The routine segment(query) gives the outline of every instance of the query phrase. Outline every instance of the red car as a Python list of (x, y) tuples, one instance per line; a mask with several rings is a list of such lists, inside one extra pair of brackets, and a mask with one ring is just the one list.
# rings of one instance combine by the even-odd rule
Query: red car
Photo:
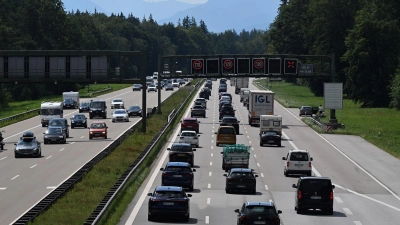
[(198, 133), (199, 133), (199, 120), (198, 122), (197, 118), (184, 118), (181, 122), (181, 132), (185, 130), (197, 131), (195, 132)]
[(105, 122), (101, 121), (96, 121), (91, 124), (89, 128), (88, 126), (89, 132), (89, 139), (95, 138), (98, 137), (105, 137), (103, 138), (107, 139), (107, 129), (108, 127)]

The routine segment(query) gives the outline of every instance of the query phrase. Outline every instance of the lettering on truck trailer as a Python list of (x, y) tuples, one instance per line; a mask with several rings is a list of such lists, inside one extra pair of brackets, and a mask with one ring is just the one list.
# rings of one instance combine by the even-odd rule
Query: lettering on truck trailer
[(270, 103), (270, 101), (268, 99), (268, 95), (265, 96), (261, 95), (260, 96), (256, 95), (255, 94), (255, 98), (256, 102), (255, 100), (256, 104), (258, 102), (262, 103), (267, 102), (265, 103)]

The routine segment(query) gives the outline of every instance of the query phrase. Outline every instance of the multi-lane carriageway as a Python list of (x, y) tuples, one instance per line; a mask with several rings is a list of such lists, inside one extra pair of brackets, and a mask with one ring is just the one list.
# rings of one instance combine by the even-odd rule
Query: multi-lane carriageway
[[(305, 125), (298, 116), (298, 109), (287, 109), (276, 103), (275, 113), (283, 116), (284, 133), (282, 147), (259, 147), (258, 128), (248, 126), (247, 111), (239, 101), (239, 96), (234, 94), (233, 87), (228, 86), (230, 91), (233, 95), (233, 102), (236, 109), (236, 116), (240, 122), (240, 133), (237, 137), (239, 143), (252, 146), (251, 151), (250, 167), (258, 174), (256, 195), (244, 194), (226, 194), (224, 189), (225, 181), (224, 172), (221, 168), (221, 154), (222, 148), (215, 145), (215, 132), (219, 126), (218, 113), (218, 98), (217, 90), (219, 81), (214, 81), (212, 95), (207, 104), (207, 118), (200, 118), (200, 146), (195, 153), (195, 185), (191, 202), (191, 212), (188, 224), (202, 224), (225, 225), (236, 224), (236, 214), (233, 209), (240, 208), (244, 201), (273, 201), (279, 209), (283, 211), (281, 215), (282, 224), (289, 225), (377, 225), (400, 225), (400, 176), (398, 172), (400, 168), (399, 160), (385, 153), (358, 137), (350, 136), (318, 134)], [(297, 182), (298, 177), (284, 177), (283, 172), (283, 164), (282, 157), (286, 155), (289, 149), (308, 149), (314, 159), (313, 164), (313, 176), (327, 176), (331, 178), (336, 187), (334, 195), (334, 215), (324, 215), (318, 212), (313, 212), (303, 215), (297, 215), (294, 209), (294, 190), (291, 185)], [(152, 192), (161, 182), (161, 173), (159, 169), (167, 163), (167, 150), (160, 152), (158, 160), (154, 162), (152, 171), (139, 190), (120, 222), (121, 225), (140, 225), (165, 223), (170, 224), (186, 224), (170, 219), (165, 221), (147, 222), (147, 208), (148, 198), (147, 193)], [(164, 148), (165, 149), (175, 142), (179, 131), (179, 127)], [(185, 116), (190, 115), (188, 109)], [(252, 84), (251, 88), (256, 89)]]

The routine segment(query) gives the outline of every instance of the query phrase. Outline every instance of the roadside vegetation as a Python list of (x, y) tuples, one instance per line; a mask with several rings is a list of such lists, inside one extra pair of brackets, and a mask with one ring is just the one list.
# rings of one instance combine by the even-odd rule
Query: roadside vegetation
[[(400, 159), (400, 115), (398, 110), (391, 108), (364, 108), (359, 104), (354, 103), (352, 100), (344, 98), (343, 103), (343, 109), (336, 110), (336, 118), (338, 119), (338, 123), (346, 125), (344, 129), (333, 130), (331, 133), (338, 134), (346, 134), (359, 136), (396, 157)], [(288, 108), (298, 108), (303, 105), (317, 106), (322, 105), (324, 101), (323, 97), (315, 97), (308, 87), (296, 85), (284, 82), (269, 82), (265, 79), (259, 79), (254, 81), (275, 92), (275, 99), (284, 106)], [(319, 127), (314, 125), (309, 118), (304, 118), (303, 120), (317, 131), (322, 133), (323, 131)], [(329, 123), (330, 111), (325, 109), (326, 117), (321, 119), (321, 122), (325, 123)]]
[[(162, 104), (162, 110), (163, 114), (154, 114), (147, 121), (147, 133), (141, 133), (141, 125), (130, 135), (108, 156), (101, 161), (91, 170), (68, 192), (56, 202), (45, 212), (37, 217), (31, 224), (57, 224), (62, 225), (79, 224), (83, 224), (110, 189), (125, 171), (135, 160), (153, 139), (167, 121), (168, 115), (173, 109), (177, 109), (184, 100), (194, 88), (194, 86), (199, 80), (197, 79), (191, 82), (192, 85), (183, 86)], [(189, 100), (177, 117), (175, 121), (162, 137), (148, 157), (130, 178), (127, 184), (106, 213), (100, 224), (117, 224), (120, 218), (135, 195), (137, 190), (146, 178), (151, 169), (151, 165), (166, 142), (188, 106), (192, 101)], [(191, 98), (195, 97), (192, 94)]]

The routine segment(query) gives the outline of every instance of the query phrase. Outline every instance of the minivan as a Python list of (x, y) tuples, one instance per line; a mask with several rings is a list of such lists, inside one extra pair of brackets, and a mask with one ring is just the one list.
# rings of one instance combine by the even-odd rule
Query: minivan
[(221, 144), (236, 144), (236, 135), (235, 128), (232, 126), (220, 126), (217, 132), (215, 132), (216, 136), (216, 146), (218, 146)]

